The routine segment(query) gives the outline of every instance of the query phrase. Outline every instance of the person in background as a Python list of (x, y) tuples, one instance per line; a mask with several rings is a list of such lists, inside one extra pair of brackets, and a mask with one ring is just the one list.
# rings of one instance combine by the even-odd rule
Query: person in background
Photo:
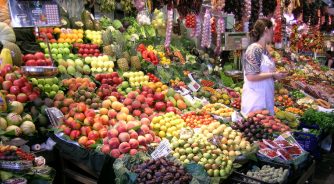
[(327, 51), (326, 54), (326, 64), (325, 65), (330, 68), (334, 68), (334, 60), (332, 51)]
[(274, 115), (274, 79), (281, 79), (286, 77), (287, 73), (276, 72), (275, 63), (272, 61), (266, 48), (266, 45), (272, 42), (273, 34), (273, 23), (268, 19), (258, 19), (254, 25), (253, 30), (251, 30), (249, 34), (252, 42), (252, 44), (248, 46), (243, 59), (244, 81), (242, 97), (241, 102), (241, 113), (244, 115), (248, 115), (248, 113), (258, 110), (266, 109), (269, 110), (270, 114)]

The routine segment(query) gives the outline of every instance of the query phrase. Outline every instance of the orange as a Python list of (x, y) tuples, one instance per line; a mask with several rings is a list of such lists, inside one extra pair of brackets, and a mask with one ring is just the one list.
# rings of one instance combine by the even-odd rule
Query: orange
[(61, 32), (60, 28), (54, 28), (54, 33), (60, 33)]
[(63, 38), (59, 38), (58, 41), (59, 43), (63, 43), (65, 40)]
[(60, 38), (66, 38), (66, 34), (62, 33), (60, 33)]

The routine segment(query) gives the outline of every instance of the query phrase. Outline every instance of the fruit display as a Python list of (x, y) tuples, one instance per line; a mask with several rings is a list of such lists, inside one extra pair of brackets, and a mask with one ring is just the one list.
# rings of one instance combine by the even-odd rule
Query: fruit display
[(69, 55), (71, 52), (71, 45), (67, 43), (54, 43), (50, 44), (50, 49), (51, 53), (50, 54), (46, 44), (43, 42), (41, 42), (40, 45), (41, 48), (44, 49), (45, 57), (47, 58), (51, 57), (49, 56), (51, 55), (53, 59), (62, 59), (65, 55)]
[(185, 19), (185, 26), (188, 28), (195, 28), (196, 26), (196, 15), (194, 14), (188, 14)]
[(36, 52), (35, 54), (27, 54), (23, 56), (23, 62), (24, 62), (26, 66), (52, 66), (52, 63), (50, 59), (46, 59), (44, 53), (40, 52)]
[(105, 74), (97, 74), (95, 75), (95, 79), (98, 81), (102, 84), (106, 84), (117, 87), (117, 86), (123, 82), (121, 77), (120, 79), (120, 77), (117, 72), (111, 72), (113, 73)]
[(94, 73), (102, 73), (113, 72), (114, 70), (114, 62), (110, 60), (110, 58), (106, 55), (102, 55), (104, 56), (92, 57), (86, 57), (85, 59), (85, 63), (90, 64), (91, 67), (91, 71)]
[(100, 45), (102, 44), (102, 33), (101, 31), (85, 30), (85, 32), (84, 33), (86, 38), (90, 40), (93, 44)]
[(61, 91), (61, 86), (59, 86), (60, 82), (58, 78), (56, 77), (52, 78), (45, 78), (41, 79), (31, 78), (30, 80), (34, 86), (36, 86), (42, 91), (49, 97), (53, 99), (57, 93), (63, 93), (62, 89)]
[(288, 112), (292, 113), (296, 115), (302, 116), (304, 112), (302, 112), (304, 111), (300, 109), (295, 107), (289, 107), (284, 110), (287, 112)]
[(137, 51), (141, 53), (142, 58), (146, 61), (152, 63), (153, 65), (157, 65), (159, 62), (158, 58), (153, 49), (153, 45), (152, 47), (151, 45), (147, 47), (143, 44), (141, 44), (137, 47)]
[(96, 88), (96, 84), (93, 82), (88, 78), (69, 78), (71, 79), (66, 79), (62, 80), (62, 85), (67, 88), (71, 91), (73, 91), (70, 93), (73, 93), (79, 89), (79, 87), (89, 87), (93, 89)]
[(160, 79), (153, 74), (151, 73), (147, 73), (147, 74), (149, 77), (149, 81), (152, 82), (157, 83), (155, 82), (160, 82)]
[(209, 104), (205, 105), (202, 109), (202, 111), (207, 112), (211, 114), (219, 116), (224, 118), (228, 118), (231, 117), (231, 116), (234, 111), (233, 109), (226, 106), (222, 104), (218, 103), (213, 103), (215, 104)]
[(216, 121), (211, 115), (206, 112), (202, 112), (198, 113), (192, 111), (192, 112), (187, 113), (182, 115), (182, 118), (185, 122), (188, 127), (194, 128), (198, 128), (203, 125), (208, 125), (213, 122)]
[[(288, 177), (289, 173), (288, 169), (278, 168), (273, 167), (269, 165), (263, 165), (261, 168), (257, 167), (257, 166), (251, 170), (246, 172), (245, 174), (250, 177), (255, 178), (264, 182), (273, 183), (282, 183)], [(244, 178), (244, 181), (248, 183), (257, 183), (257, 182), (251, 179)]]
[(62, 59), (58, 59), (57, 61), (58, 65), (58, 69), (61, 74), (68, 74), (74, 76), (78, 74), (78, 73), (87, 75), (91, 73), (91, 69), (89, 65), (90, 64), (85, 63), (83, 59), (78, 58), (74, 60), (72, 59), (65, 59), (67, 60)]
[(14, 160), (24, 160), (33, 161), (35, 157), (34, 156), (34, 155), (28, 153), (22, 150), (22, 149), (15, 146), (5, 145), (0, 145), (0, 159), (3, 160), (13, 161)]
[(88, 87), (80, 86), (77, 90), (76, 92), (70, 91), (67, 94), (67, 96), (73, 98), (74, 102), (83, 102), (90, 108), (94, 109), (98, 109), (101, 107), (102, 101), (99, 96), (95, 93), (95, 89)]
[[(111, 157), (117, 158), (122, 157), (123, 154), (128, 154), (135, 155), (138, 151), (143, 150), (147, 150), (147, 145), (153, 142), (158, 142), (161, 140), (157, 137), (156, 137), (153, 131), (152, 132), (149, 125), (149, 121), (146, 117), (140, 120), (120, 121), (114, 125), (109, 129), (107, 133), (107, 137), (103, 141), (103, 146), (101, 147), (101, 151), (106, 154), (110, 154)], [(118, 113), (117, 116), (121, 116)]]
[(59, 109), (60, 109), (60, 111), (64, 114), (68, 114), (70, 105), (74, 103), (74, 102), (73, 98), (65, 98), (65, 95), (63, 93), (60, 93), (56, 94), (56, 95), (54, 99), (53, 106)]
[(178, 136), (180, 132), (181, 128), (185, 127), (186, 126), (185, 122), (181, 117), (181, 116), (176, 114), (173, 112), (169, 112), (165, 114), (160, 116), (154, 117), (151, 122), (151, 126), (152, 126), (155, 133), (161, 138), (168, 137)]
[(252, 142), (253, 142), (264, 139), (269, 139), (273, 137), (272, 130), (269, 128), (267, 128), (259, 122), (253, 121), (252, 117), (248, 119), (240, 122), (236, 123), (230, 126), (235, 130), (239, 130), (238, 131), (242, 132), (247, 141)]
[(127, 79), (129, 82), (131, 87), (139, 87), (139, 86), (147, 84), (149, 80), (149, 76), (143, 74), (145, 73), (141, 71), (137, 72), (127, 72), (123, 73), (123, 77)]
[(275, 96), (275, 105), (277, 106), (286, 107), (284, 108), (288, 107), (292, 107), (294, 105), (294, 101), (287, 95), (282, 95), (284, 96), (278, 95), (280, 96)]
[(269, 133), (276, 132), (285, 132), (290, 130), (289, 126), (288, 126), (283, 123), (278, 118), (269, 115), (269, 111), (267, 110), (257, 110), (259, 111), (252, 112), (248, 114), (248, 120), (253, 119), (254, 122), (257, 122), (263, 125), (265, 126), (263, 127), (269, 128)]
[(304, 97), (305, 97), (305, 93), (304, 95), (302, 92), (295, 90), (291, 92), (291, 96), (296, 99), (300, 99)]
[(56, 42), (55, 38), (53, 34), (54, 32), (52, 28), (50, 28), (42, 27), (38, 29), (39, 33), (37, 39), (37, 40), (42, 42), (46, 41), (46, 38), (45, 37), (49, 38), (48, 39), (51, 43), (55, 43)]
[(58, 43), (82, 43), (83, 41), (83, 30), (81, 29), (68, 29), (70, 28), (64, 29), (54, 28), (54, 32), (59, 33)]
[(10, 101), (14, 101), (16, 100), (20, 102), (25, 103), (29, 101), (33, 101), (35, 99), (40, 95), (40, 91), (38, 89), (34, 88), (32, 84), (29, 81), (26, 76), (23, 75), (21, 70), (19, 68), (13, 67), (10, 65), (6, 65), (1, 71), (0, 75), (1, 89), (2, 94)]
[(231, 104), (230, 105), (234, 108), (238, 110), (242, 109), (241, 108), (241, 98), (239, 97), (240, 98), (235, 98), (231, 100)]
[(136, 180), (137, 184), (152, 183), (168, 183), (166, 182), (175, 183), (189, 183), (192, 179), (192, 177), (181, 164), (177, 164), (165, 158), (158, 158), (160, 159), (152, 160), (148, 160), (143, 163), (139, 165), (134, 167), (133, 170), (138, 176)]
[(75, 43), (74, 45), (73, 43), (73, 48), (77, 50), (76, 52), (77, 52), (79, 56), (85, 57), (89, 56), (93, 56), (97, 57), (101, 55), (101, 53), (99, 49), (99, 46), (95, 44), (87, 44)]

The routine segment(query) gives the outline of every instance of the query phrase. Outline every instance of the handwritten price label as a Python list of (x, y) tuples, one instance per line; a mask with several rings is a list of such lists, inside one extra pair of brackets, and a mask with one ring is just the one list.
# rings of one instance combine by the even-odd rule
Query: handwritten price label
[(167, 139), (163, 139), (165, 140), (162, 140), (156, 149), (152, 152), (151, 156), (153, 159), (157, 159), (161, 157), (167, 156), (172, 150), (169, 142)]

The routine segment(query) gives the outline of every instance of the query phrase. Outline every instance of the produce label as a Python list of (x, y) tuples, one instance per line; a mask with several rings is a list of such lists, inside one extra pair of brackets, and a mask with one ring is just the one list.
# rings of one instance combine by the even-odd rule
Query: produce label
[(207, 140), (210, 142), (210, 143), (214, 145), (219, 147), (221, 144), (221, 139), (224, 137), (220, 135), (213, 135), (213, 137)]
[(167, 156), (172, 150), (169, 142), (167, 139), (163, 139), (165, 140), (162, 140), (157, 148), (152, 152), (151, 156), (153, 159), (157, 159), (161, 157)]

